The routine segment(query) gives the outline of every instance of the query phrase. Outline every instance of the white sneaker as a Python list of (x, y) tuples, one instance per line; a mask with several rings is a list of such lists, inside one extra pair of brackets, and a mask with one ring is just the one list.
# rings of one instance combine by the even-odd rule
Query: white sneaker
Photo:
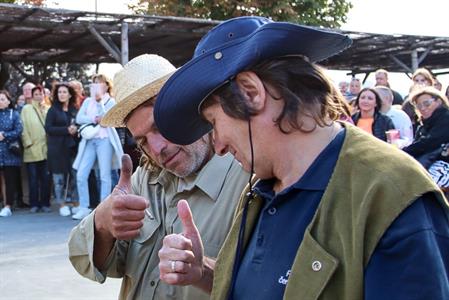
[(77, 213), (73, 215), (72, 214), (72, 219), (77, 220), (81, 220), (90, 214), (91, 210), (92, 209), (80, 207)]
[(64, 206), (59, 208), (59, 212), (60, 216), (67, 217), (65, 216), (70, 216), (71, 214), (71, 212), (69, 206)]
[(10, 208), (8, 207), (4, 207), (0, 212), (0, 217), (8, 217), (12, 215), (12, 212)]
[(71, 209), (72, 214), (77, 214), (79, 210), (81, 207), (79, 206), (73, 206)]

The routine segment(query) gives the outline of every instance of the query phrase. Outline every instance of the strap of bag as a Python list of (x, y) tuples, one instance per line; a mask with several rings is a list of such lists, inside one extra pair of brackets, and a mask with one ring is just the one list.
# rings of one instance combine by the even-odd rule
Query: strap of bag
[(90, 126), (94, 126), (94, 127), (98, 125), (99, 124), (91, 123), (88, 123), (81, 125), (78, 130), (78, 133), (82, 134), (80, 133), (86, 128)]
[(44, 122), (43, 122), (39, 113), (35, 107), (33, 106), (32, 106), (34, 110), (37, 115), (40, 122), (44, 129), (45, 129), (45, 127)]

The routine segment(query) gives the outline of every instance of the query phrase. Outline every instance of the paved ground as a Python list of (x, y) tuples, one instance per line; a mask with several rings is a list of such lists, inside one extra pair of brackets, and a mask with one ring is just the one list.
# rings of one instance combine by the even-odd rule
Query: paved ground
[(109, 279), (102, 285), (81, 277), (72, 267), (68, 259), (67, 239), (70, 231), (78, 222), (66, 217), (60, 217), (54, 208), (54, 213), (45, 213), (29, 214), (27, 210), (15, 210), (12, 217), (0, 218), (0, 299), (5, 300), (78, 300), (117, 299), (120, 283), (119, 279)]

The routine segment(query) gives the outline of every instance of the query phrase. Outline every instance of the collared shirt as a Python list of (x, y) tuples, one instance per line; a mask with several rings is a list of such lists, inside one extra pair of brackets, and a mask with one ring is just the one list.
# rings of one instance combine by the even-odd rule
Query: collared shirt
[(214, 156), (198, 174), (181, 180), (172, 174), (164, 170), (157, 174), (152, 173), (145, 169), (139, 167), (132, 177), (132, 189), (134, 194), (143, 196), (150, 201), (149, 209), (154, 218), (150, 219), (146, 216), (139, 236), (130, 242), (122, 241), (117, 241), (106, 262), (107, 268), (103, 272), (94, 267), (92, 258), (94, 237), (93, 214), (84, 219), (72, 232), (69, 241), (69, 254), (72, 264), (80, 274), (92, 280), (103, 282), (109, 277), (123, 277), (119, 299), (209, 299), (208, 295), (193, 287), (184, 287), (167, 285), (159, 280), (158, 252), (162, 245), (163, 238), (168, 234), (182, 232), (182, 225), (177, 215), (177, 202), (182, 199), (186, 199), (190, 205), (194, 219), (203, 240), (205, 255), (211, 257), (216, 257), (230, 227), (238, 199), (249, 178), (249, 174), (244, 172), (236, 160), (230, 154), (223, 157)]
[(336, 137), (319, 155), (301, 178), (294, 184), (277, 194), (273, 194), (273, 180), (262, 180), (256, 185), (255, 190), (265, 201), (265, 205), (260, 213), (257, 225), (241, 262), (233, 295), (233, 299), (282, 299), (292, 265), (306, 228), (310, 222), (320, 202), (338, 158), (339, 153), (344, 140), (344, 129), (338, 133)]
[[(305, 230), (315, 213), (332, 174), (344, 139), (344, 135), (342, 131), (320, 154), (299, 181), (276, 195), (272, 191), (273, 182), (266, 180), (259, 183), (256, 190), (267, 203), (260, 213), (257, 225), (241, 262), (232, 299), (282, 299), (293, 262), (303, 238)], [(373, 299), (395, 299), (399, 300), (420, 299), (449, 299), (449, 283), (447, 275), (449, 271), (449, 222), (441, 206), (432, 194), (426, 194), (419, 198), (399, 215), (381, 238), (365, 269), (364, 286), (364, 298), (368, 300)]]

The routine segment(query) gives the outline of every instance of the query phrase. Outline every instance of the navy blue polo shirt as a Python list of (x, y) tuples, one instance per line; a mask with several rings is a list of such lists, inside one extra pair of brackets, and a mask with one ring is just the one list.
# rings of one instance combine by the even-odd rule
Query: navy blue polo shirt
[[(261, 180), (254, 189), (265, 202), (257, 223), (239, 268), (232, 299), (282, 299), (293, 262), (307, 226), (311, 222), (329, 181), (338, 158), (345, 136), (345, 130), (342, 130), (336, 137), (320, 154), (305, 173), (296, 183), (277, 194), (273, 190), (273, 180)], [(449, 299), (449, 284), (447, 276), (449, 269), (449, 224), (442, 209), (433, 195), (425, 195), (417, 200), (396, 219), (381, 239), (365, 271), (365, 299)]]

